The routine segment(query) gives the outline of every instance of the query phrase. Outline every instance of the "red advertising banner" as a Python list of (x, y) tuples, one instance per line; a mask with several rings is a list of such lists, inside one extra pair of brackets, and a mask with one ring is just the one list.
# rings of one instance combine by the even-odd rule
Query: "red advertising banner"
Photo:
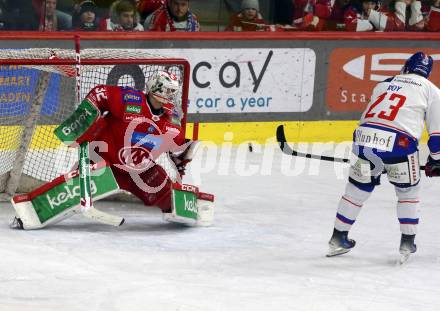
[(333, 112), (359, 112), (363, 111), (369, 102), (371, 93), (375, 85), (379, 82), (399, 73), (406, 59), (416, 52), (420, 50), (431, 55), (434, 60), (434, 67), (430, 77), (431, 81), (438, 86), (440, 85), (440, 49), (414, 49), (392, 48), (337, 48), (332, 51), (329, 62), (328, 81), (326, 97), (329, 110)]

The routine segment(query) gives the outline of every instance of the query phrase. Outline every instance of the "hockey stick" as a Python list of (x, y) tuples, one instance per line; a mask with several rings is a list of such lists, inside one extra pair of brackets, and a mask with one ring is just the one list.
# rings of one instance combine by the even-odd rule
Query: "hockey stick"
[(96, 209), (93, 205), (91, 187), (90, 164), (89, 156), (88, 154), (89, 146), (88, 142), (85, 142), (80, 145), (79, 150), (79, 173), (80, 191), (81, 199), (80, 197), (81, 210), (82, 214), (88, 218), (110, 225), (119, 226), (123, 224), (125, 220), (121, 217), (114, 215), (109, 214)]
[[(83, 215), (89, 218), (109, 225), (118, 226), (122, 225), (125, 221), (124, 218), (106, 213), (98, 210), (93, 206), (91, 184), (89, 150), (89, 143), (86, 141), (79, 146), (79, 172), (80, 194), (80, 209)], [(79, 36), (75, 36), (75, 47), (76, 67), (75, 65), (76, 73), (76, 96), (77, 104), (79, 104), (81, 100), (80, 92), (81, 90), (81, 75), (80, 68), (81, 64), (80, 57), (80, 40)]]
[[(349, 163), (350, 159), (346, 158), (343, 158), (328, 156), (315, 155), (315, 154), (299, 152), (290, 147), (287, 143), (285, 135), (284, 126), (285, 125), (280, 125), (277, 127), (276, 134), (277, 140), (282, 151), (284, 153), (288, 155), (308, 158), (312, 159), (316, 159), (325, 161), (345, 163)], [(425, 165), (421, 165), (419, 169), (423, 170), (425, 169)]]
[(276, 133), (277, 140), (282, 151), (284, 153), (288, 155), (308, 158), (312, 159), (316, 159), (326, 161), (336, 162), (349, 163), (350, 159), (345, 158), (341, 158), (329, 156), (324, 156), (307, 153), (299, 152), (290, 147), (287, 143), (284, 130), (284, 126), (280, 124), (277, 128)]

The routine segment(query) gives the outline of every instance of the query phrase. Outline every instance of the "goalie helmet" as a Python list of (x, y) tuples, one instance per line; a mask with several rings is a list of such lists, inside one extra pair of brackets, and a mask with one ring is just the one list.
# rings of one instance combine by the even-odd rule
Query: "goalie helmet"
[(402, 73), (413, 73), (417, 74), (426, 78), (428, 78), (432, 70), (433, 65), (433, 61), (432, 57), (422, 52), (418, 52), (414, 54), (405, 62), (405, 63), (404, 67), (402, 69)]
[(179, 82), (177, 78), (174, 74), (164, 71), (160, 71), (152, 78), (148, 81), (146, 86), (147, 92), (145, 93), (153, 95), (154, 98), (160, 102), (165, 103), (170, 102), (174, 102), (176, 95), (179, 90)]

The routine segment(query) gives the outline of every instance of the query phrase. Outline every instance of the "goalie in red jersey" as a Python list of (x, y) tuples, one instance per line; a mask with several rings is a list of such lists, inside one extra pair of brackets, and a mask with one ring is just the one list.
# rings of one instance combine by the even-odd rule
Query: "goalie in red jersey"
[[(61, 124), (55, 131), (56, 136), (64, 143), (72, 147), (90, 141), (92, 168), (91, 189), (94, 200), (108, 196), (120, 190), (126, 190), (141, 199), (146, 206), (158, 206), (163, 212), (165, 220), (202, 225), (208, 225), (212, 222), (213, 212), (213, 195), (199, 192), (195, 186), (181, 185), (181, 177), (184, 173), (186, 164), (191, 161), (196, 147), (196, 142), (185, 139), (181, 126), (179, 114), (173, 104), (179, 89), (179, 82), (176, 76), (168, 72), (160, 71), (147, 82), (146, 93), (127, 87), (100, 85), (93, 88), (70, 117)], [(74, 171), (51, 182), (27, 194), (14, 197), (12, 201), (17, 213), (13, 227), (28, 229), (41, 228), (66, 218), (79, 211), (79, 185), (75, 181), (78, 177), (78, 172)], [(178, 171), (173, 182), (163, 167), (157, 164), (156, 160), (164, 153), (168, 152)]]

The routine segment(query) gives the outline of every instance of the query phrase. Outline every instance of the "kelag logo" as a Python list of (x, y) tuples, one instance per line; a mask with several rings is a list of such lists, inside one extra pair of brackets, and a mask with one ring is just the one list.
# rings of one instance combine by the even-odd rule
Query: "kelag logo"
[(419, 50), (423, 51), (431, 55), (435, 62), (433, 71), (429, 79), (438, 86), (440, 83), (440, 61), (440, 49), (405, 49), (383, 48), (339, 48), (334, 49), (330, 57), (328, 82), (327, 89), (327, 104), (330, 111), (337, 112), (359, 112), (363, 111), (369, 102), (371, 93), (375, 85), (380, 81), (399, 73), (404, 64), (406, 59)]

